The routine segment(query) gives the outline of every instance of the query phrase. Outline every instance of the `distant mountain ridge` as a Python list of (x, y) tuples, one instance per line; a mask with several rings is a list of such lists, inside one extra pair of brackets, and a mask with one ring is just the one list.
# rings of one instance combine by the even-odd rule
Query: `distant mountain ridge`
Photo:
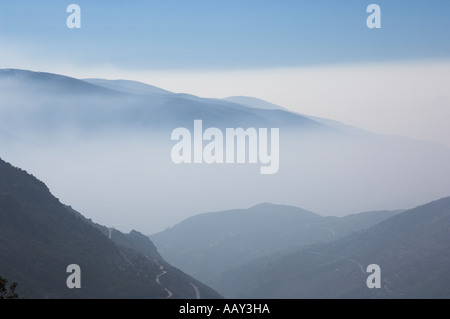
[(387, 211), (356, 214), (343, 217), (324, 217), (300, 208), (284, 205), (277, 205), (265, 203), (257, 205), (248, 209), (240, 209), (195, 215), (164, 231), (150, 236), (151, 240), (158, 246), (161, 253), (165, 258), (185, 271), (204, 282), (214, 282), (214, 278), (220, 274), (252, 260), (274, 254), (285, 253), (292, 250), (302, 248), (318, 242), (324, 242), (333, 240), (353, 232), (373, 225), (394, 215), (400, 211)]
[(270, 109), (274, 110), (276, 109), (285, 111), (289, 111), (289, 110), (283, 107), (257, 98), (245, 96), (234, 96), (230, 97), (224, 98), (224, 100), (240, 104), (249, 107), (263, 109)]
[[(285, 127), (297, 127), (309, 129), (326, 129), (326, 127), (305, 117), (281, 110), (256, 109), (224, 100), (214, 99), (206, 99), (186, 94), (177, 94), (139, 82), (122, 80), (87, 79), (82, 80), (50, 73), (11, 69), (0, 69), (0, 90), (7, 100), (11, 100), (13, 105), (22, 105), (20, 121), (29, 120), (31, 128), (42, 120), (47, 128), (53, 126), (55, 130), (65, 126), (86, 130), (91, 126), (113, 126), (122, 127), (130, 126), (143, 128), (150, 130), (172, 129), (182, 126), (187, 127), (192, 126), (195, 119), (202, 119), (205, 125), (217, 127), (277, 127), (281, 125)], [(18, 115), (10, 109), (2, 115), (14, 121), (19, 121)], [(34, 105), (31, 109), (23, 108), (31, 97)], [(48, 117), (50, 113), (54, 122), (49, 122)], [(0, 121), (0, 125), (9, 126), (9, 124)], [(30, 118), (26, 115), (30, 111)]]
[(149, 95), (154, 94), (175, 94), (171, 92), (151, 85), (140, 82), (127, 80), (109, 80), (94, 78), (90, 78), (88, 79), (83, 79), (83, 81), (102, 87), (124, 93), (131, 94)]
[(16, 69), (0, 69), (0, 79), (1, 83), (0, 90), (15, 90), (20, 89), (22, 94), (42, 94), (42, 92), (60, 94), (85, 94), (102, 93), (115, 94), (115, 91), (67, 76), (44, 72), (38, 72)]

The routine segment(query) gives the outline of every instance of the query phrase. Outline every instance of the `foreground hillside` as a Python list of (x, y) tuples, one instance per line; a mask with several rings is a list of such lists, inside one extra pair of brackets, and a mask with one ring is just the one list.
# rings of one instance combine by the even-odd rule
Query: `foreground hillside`
[[(171, 266), (163, 260), (150, 240), (137, 232), (123, 234), (117, 231), (105, 233), (105, 228), (94, 224), (58, 201), (44, 184), (24, 171), (14, 167), (0, 159), (0, 275), (19, 284), (17, 291), (21, 297), (28, 298), (205, 298), (221, 298), (216, 292)], [(65, 270), (69, 264), (78, 264), (81, 269), (81, 289), (69, 289), (66, 285), (66, 280), (69, 275)]]

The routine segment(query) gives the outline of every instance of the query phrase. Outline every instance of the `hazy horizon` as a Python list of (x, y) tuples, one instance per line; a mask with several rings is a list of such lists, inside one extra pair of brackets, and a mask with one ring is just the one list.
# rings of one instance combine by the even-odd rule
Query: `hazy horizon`
[[(349, 1), (284, 1), (245, 2), (232, 0), (225, 3), (201, 1), (143, 1), (128, 5), (119, 2), (82, 0), (75, 2), (81, 7), (81, 28), (69, 28), (66, 24), (68, 3), (26, 0), (0, 2), (0, 68), (13, 68), (60, 74), (77, 78), (125, 79), (143, 82), (166, 90), (191, 94), (204, 98), (222, 99), (231, 96), (251, 96), (282, 106), (293, 112), (337, 121), (379, 135), (366, 142), (324, 140), (294, 136), (280, 153), (280, 171), (276, 175), (261, 177), (254, 166), (213, 167), (177, 166), (171, 162), (166, 149), (152, 144), (142, 128), (118, 121), (121, 128), (102, 126), (102, 116), (137, 120), (126, 107), (110, 98), (103, 102), (82, 100), (82, 107), (68, 100), (59, 101), (60, 107), (45, 105), (50, 96), (1, 98), (0, 139), (4, 131), (25, 137), (19, 142), (2, 145), (0, 156), (42, 179), (58, 198), (98, 222), (125, 230), (136, 228), (146, 233), (164, 229), (191, 215), (205, 212), (248, 207), (264, 202), (293, 205), (324, 215), (340, 215), (380, 209), (405, 209), (447, 195), (450, 165), (445, 162), (450, 151), (450, 21), (447, 16), (450, 6), (448, 1), (417, 2), (378, 0), (381, 11), (381, 29), (371, 29), (366, 25), (368, 4)], [(178, 117), (183, 117), (182, 105), (175, 105)], [(97, 106), (91, 114), (91, 102)], [(139, 111), (142, 105), (133, 104)]]

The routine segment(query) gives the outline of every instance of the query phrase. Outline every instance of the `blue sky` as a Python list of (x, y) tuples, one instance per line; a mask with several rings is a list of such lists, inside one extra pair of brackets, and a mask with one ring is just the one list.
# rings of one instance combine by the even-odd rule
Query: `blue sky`
[[(191, 0), (143, 1), (90, 1), (75, 0), (71, 1), (29, 0), (10, 1), (0, 0), (0, 44), (3, 48), (2, 54), (6, 53), (5, 46), (25, 51), (28, 59), (35, 58), (39, 61), (63, 60), (79, 66), (93, 66), (104, 63), (127, 69), (231, 69), (304, 66), (353, 62), (367, 62), (450, 57), (450, 20), (448, 16), (450, 1), (444, 0), (418, 1), (393, 0), (385, 1), (363, 1), (359, 0), (273, 1), (234, 0), (222, 1)], [(368, 29), (365, 22), (368, 15), (365, 8), (371, 3), (380, 4), (382, 11), (382, 28), (377, 30)], [(66, 8), (71, 2), (80, 5), (82, 12), (82, 29), (67, 29), (65, 22), (67, 17)], [(7, 67), (0, 59), (0, 67)]]

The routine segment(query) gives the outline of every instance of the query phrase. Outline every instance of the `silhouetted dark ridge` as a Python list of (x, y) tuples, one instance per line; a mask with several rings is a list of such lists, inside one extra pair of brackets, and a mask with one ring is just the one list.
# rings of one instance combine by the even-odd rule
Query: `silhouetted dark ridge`
[(143, 255), (158, 259), (158, 260), (163, 261), (163, 259), (158, 252), (157, 249), (153, 243), (148, 237), (133, 229), (130, 233), (126, 234), (111, 227), (107, 227), (96, 223), (91, 220), (86, 218), (78, 212), (74, 210), (70, 207), (67, 207), (72, 211), (81, 218), (93, 226), (101, 231), (101, 232), (115, 243), (120, 246), (135, 250), (137, 252)]
[[(21, 169), (16, 168), (0, 159), (0, 274), (11, 281), (19, 284), (17, 291), (24, 298), (194, 298), (220, 298), (219, 294), (169, 264), (163, 260), (150, 240), (136, 231), (126, 235), (116, 231), (111, 239), (102, 232), (106, 228), (99, 225), (95, 227), (82, 216), (58, 201), (44, 184)], [(65, 270), (69, 264), (78, 264), (81, 269), (81, 289), (69, 289), (66, 285), (66, 280), (69, 275)]]
[(0, 190), (2, 195), (8, 195), (15, 194), (26, 200), (26, 204), (39, 203), (43, 201), (54, 205), (60, 202), (52, 196), (47, 186), (42, 182), (22, 169), (17, 168), (6, 162), (0, 159)]

